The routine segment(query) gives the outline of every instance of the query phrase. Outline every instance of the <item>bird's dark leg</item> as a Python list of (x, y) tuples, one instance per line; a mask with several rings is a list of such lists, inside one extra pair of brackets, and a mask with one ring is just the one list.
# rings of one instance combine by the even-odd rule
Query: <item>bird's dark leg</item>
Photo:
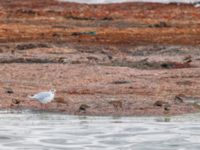
[(43, 109), (43, 105), (44, 104), (40, 103), (41, 109)]
[(47, 109), (47, 105), (45, 103), (44, 105), (45, 111)]
[(43, 104), (43, 110), (46, 110), (46, 104)]

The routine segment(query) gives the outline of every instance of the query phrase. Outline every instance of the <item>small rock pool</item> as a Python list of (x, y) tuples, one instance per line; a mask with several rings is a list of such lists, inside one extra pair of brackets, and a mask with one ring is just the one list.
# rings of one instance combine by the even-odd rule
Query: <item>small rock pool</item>
[(70, 116), (62, 114), (32, 111), (30, 110), (17, 111), (11, 110), (0, 111), (0, 149), (4, 150), (75, 150), (129, 150), (186, 150), (190, 149), (195, 150), (200, 150), (200, 114), (194, 114), (182, 116), (170, 117), (96, 117), (74, 116)]

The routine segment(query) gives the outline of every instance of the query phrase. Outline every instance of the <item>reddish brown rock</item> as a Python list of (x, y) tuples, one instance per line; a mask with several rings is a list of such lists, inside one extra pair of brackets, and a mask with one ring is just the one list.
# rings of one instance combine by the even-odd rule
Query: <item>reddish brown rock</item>
[[(200, 68), (200, 35), (200, 26), (199, 22), (200, 16), (199, 9), (187, 4), (178, 5), (174, 4), (140, 3), (132, 3), (101, 5), (90, 5), (60, 2), (52, 0), (28, 0), (30, 1), (18, 0), (12, 1), (0, 0), (0, 17), (1, 21), (0, 30), (0, 90), (0, 108), (21, 108), (40, 109), (52, 111), (60, 111), (68, 114), (89, 115), (115, 115), (119, 116), (142, 115), (163, 115), (167, 114), (171, 115), (196, 112), (199, 112), (199, 107), (194, 106), (193, 101), (198, 102), (200, 95), (200, 72), (198, 68)], [(50, 103), (43, 105), (37, 101), (28, 99), (28, 95), (50, 89), (57, 89), (55, 100)], [(14, 93), (10, 90), (6, 91), (4, 87), (9, 87), (13, 89)], [(185, 97), (180, 97), (180, 93), (184, 93)]]
[(114, 105), (112, 106), (116, 109), (122, 109), (123, 107), (122, 101), (109, 101), (109, 104)]

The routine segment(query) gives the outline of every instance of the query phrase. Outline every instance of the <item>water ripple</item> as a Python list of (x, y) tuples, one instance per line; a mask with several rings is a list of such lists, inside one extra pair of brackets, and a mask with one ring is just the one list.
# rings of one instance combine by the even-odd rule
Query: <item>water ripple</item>
[(196, 150), (200, 150), (200, 114), (164, 118), (166, 117), (124, 117), (120, 118), (110, 117), (85, 117), (69, 116), (61, 114), (56, 114), (40, 112), (34, 112), (27, 110), (25, 111), (0, 111), (0, 149), (7, 150), (19, 150), (23, 149), (30, 150), (63, 150), (67, 149), (74, 150), (81, 150), (79, 149), (89, 150), (93, 149), (98, 150), (102, 149), (111, 150), (119, 150), (123, 149), (130, 150), (134, 149), (145, 150), (169, 150), (173, 149), (180, 150), (185, 150), (189, 149)]

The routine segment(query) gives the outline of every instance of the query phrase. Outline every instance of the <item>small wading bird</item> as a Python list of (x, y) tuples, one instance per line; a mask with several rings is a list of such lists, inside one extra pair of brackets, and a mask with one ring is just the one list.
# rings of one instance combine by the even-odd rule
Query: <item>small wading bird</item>
[(50, 102), (54, 99), (56, 90), (54, 90), (56, 89), (44, 92), (40, 92), (32, 96), (28, 96), (29, 98), (34, 99), (38, 101), (42, 104), (45, 104)]

